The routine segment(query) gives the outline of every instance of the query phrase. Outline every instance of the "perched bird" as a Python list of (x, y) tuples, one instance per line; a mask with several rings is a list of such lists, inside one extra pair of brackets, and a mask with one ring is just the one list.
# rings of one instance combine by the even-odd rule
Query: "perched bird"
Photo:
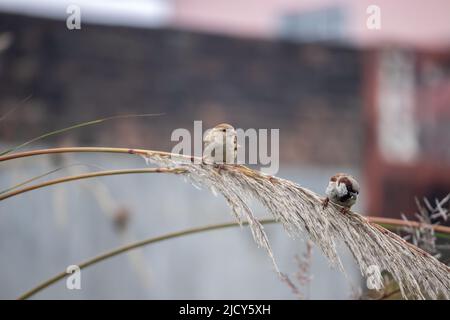
[(235, 164), (236, 162), (238, 145), (237, 144), (237, 134), (233, 126), (223, 123), (216, 126), (209, 131), (206, 135), (204, 139), (203, 162), (207, 164), (213, 164), (220, 165), (222, 168), (224, 163), (229, 164)]
[(341, 210), (342, 213), (347, 213), (350, 209), (355, 203), (357, 199), (360, 189), (359, 185), (355, 178), (350, 175), (342, 173), (338, 173), (330, 178), (329, 184), (326, 189), (326, 193), (327, 197), (323, 200), (323, 208), (326, 208), (330, 200), (331, 201), (343, 207)]

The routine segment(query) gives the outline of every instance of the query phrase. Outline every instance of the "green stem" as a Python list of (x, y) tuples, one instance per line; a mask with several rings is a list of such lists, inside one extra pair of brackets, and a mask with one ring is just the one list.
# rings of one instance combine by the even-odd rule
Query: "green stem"
[(174, 173), (176, 174), (184, 172), (185, 170), (181, 168), (145, 168), (141, 169), (112, 170), (96, 172), (82, 174), (59, 178), (51, 180), (19, 189), (16, 189), (9, 192), (0, 194), (0, 201), (30, 191), (49, 186), (66, 182), (96, 177), (127, 174), (150, 173)]
[(32, 143), (54, 135), (66, 132), (72, 130), (92, 125), (99, 124), (106, 121), (117, 119), (133, 118), (140, 117), (149, 117), (163, 115), (163, 112), (158, 114), (139, 114), (121, 115), (104, 118), (86, 122), (80, 123), (64, 128), (43, 134), (39, 136), (25, 142), (19, 145), (6, 150), (0, 153), (0, 156), (2, 156), (17, 150), (28, 145)]
[(93, 165), (80, 163), (78, 164), (73, 164), (65, 166), (60, 167), (49, 171), (26, 180), (21, 182), (1, 191), (0, 190), (0, 195), (28, 184), (41, 178), (45, 177), (54, 173), (71, 167), (80, 166), (92, 167), (98, 170), (102, 170), (103, 168)]
[[(84, 262), (77, 264), (80, 270), (97, 263), (133, 249), (135, 249), (150, 244), (197, 233), (239, 226), (239, 223), (235, 222), (228, 222), (230, 223), (225, 223), (210, 225), (188, 229), (170, 233), (160, 236), (154, 237), (117, 248), (92, 258)], [(68, 274), (64, 271), (43, 282), (34, 288), (21, 295), (18, 299), (21, 300), (27, 299), (46, 288), (67, 276)], [(276, 219), (267, 219), (260, 220), (260, 224), (267, 224), (276, 223)], [(243, 225), (247, 225), (248, 223), (244, 221)]]
[[(239, 226), (240, 224), (236, 222), (228, 222), (230, 223), (225, 223), (210, 225), (188, 229), (166, 234), (161, 236), (151, 238), (120, 247), (97, 256), (77, 265), (81, 269), (82, 269), (125, 252), (154, 243), (184, 236), (192, 234)], [(67, 276), (67, 273), (64, 271), (43, 282), (34, 288), (21, 295), (18, 299), (22, 300), (27, 299), (46, 288)], [(260, 224), (268, 224), (277, 223), (276, 219), (270, 218), (260, 220)], [(248, 225), (248, 222), (243, 222), (242, 225)], [(392, 228), (398, 227), (395, 225), (391, 225)]]
[(0, 162), (16, 159), (41, 155), (55, 154), (68, 153), (117, 153), (137, 155), (146, 156), (153, 155), (157, 155), (163, 157), (173, 157), (181, 159), (187, 159), (191, 160), (192, 157), (184, 155), (171, 153), (162, 151), (158, 151), (142, 149), (119, 148), (109, 147), (66, 147), (62, 148), (58, 148), (42, 149), (20, 152), (0, 156)]

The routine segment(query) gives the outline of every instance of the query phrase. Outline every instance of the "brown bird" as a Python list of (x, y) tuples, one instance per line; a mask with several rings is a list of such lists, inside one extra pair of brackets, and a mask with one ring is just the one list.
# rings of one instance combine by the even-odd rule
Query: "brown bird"
[(339, 205), (343, 207), (341, 210), (342, 213), (347, 213), (350, 209), (355, 203), (359, 194), (360, 188), (358, 183), (355, 178), (350, 175), (342, 173), (338, 173), (330, 178), (329, 184), (326, 189), (326, 193), (327, 197), (323, 200), (323, 208), (325, 209), (330, 201)]
[(204, 141), (203, 162), (209, 164), (216, 164), (223, 165), (224, 163), (229, 164), (235, 164), (236, 162), (238, 145), (237, 144), (237, 134), (233, 126), (223, 123), (216, 126), (209, 131), (205, 136)]

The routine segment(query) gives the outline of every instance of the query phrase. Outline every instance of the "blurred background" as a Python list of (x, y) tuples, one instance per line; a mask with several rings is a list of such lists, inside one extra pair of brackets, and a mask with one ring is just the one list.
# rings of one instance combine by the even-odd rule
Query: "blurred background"
[[(266, 0), (126, 0), (0, 0), (0, 144), (6, 149), (41, 134), (81, 122), (120, 114), (165, 113), (156, 118), (122, 119), (76, 130), (41, 141), (31, 147), (100, 146), (170, 150), (176, 144), (169, 139), (174, 128), (193, 129), (193, 120), (202, 120), (204, 129), (226, 121), (238, 128), (280, 128), (280, 175), (322, 194), (330, 176), (339, 171), (352, 173), (362, 184), (361, 198), (355, 210), (368, 215), (399, 218), (401, 212), (411, 217), (417, 210), (414, 198), (442, 199), (450, 190), (450, 4), (447, 0), (412, 1)], [(196, 189), (175, 176), (137, 175), (84, 180), (31, 192), (0, 202), (0, 298), (12, 298), (72, 264), (119, 245), (187, 227), (232, 220), (224, 199)], [(38, 294), (36, 298), (157, 298), (237, 298), (294, 299), (298, 296), (277, 277), (265, 252), (257, 248), (247, 228), (204, 233), (142, 248), (82, 271), (82, 290), (67, 290), (63, 281)], [(2, 189), (61, 166), (66, 168), (48, 177), (96, 170), (146, 166), (141, 158), (89, 154), (31, 158), (1, 164), (0, 185)], [(313, 247), (310, 263), (312, 280), (301, 288), (305, 298), (349, 299), (362, 282), (349, 254), (342, 249), (348, 277), (330, 268), (322, 254)], [(266, 226), (280, 269), (294, 278), (299, 266), (295, 255), (303, 256), (307, 247), (304, 241), (290, 239), (279, 225)], [(68, 5), (77, 4), (81, 11), (81, 29), (68, 30), (66, 23)], [(370, 4), (379, 7), (379, 28), (372, 29), (367, 23), (373, 15)], [(255, 212), (264, 217), (264, 210), (255, 205)]]

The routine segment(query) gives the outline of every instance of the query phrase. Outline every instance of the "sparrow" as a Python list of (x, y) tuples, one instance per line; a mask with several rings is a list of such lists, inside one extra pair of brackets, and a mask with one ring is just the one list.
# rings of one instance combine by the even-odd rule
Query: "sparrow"
[(210, 130), (209, 131), (204, 138), (203, 162), (207, 164), (213, 164), (219, 167), (219, 174), (224, 164), (235, 164), (237, 157), (237, 134), (233, 126), (225, 123), (221, 123)]
[(350, 175), (342, 173), (338, 173), (330, 178), (329, 184), (326, 189), (326, 193), (327, 197), (323, 201), (323, 208), (325, 209), (330, 201), (339, 205), (343, 207), (341, 210), (342, 213), (346, 214), (355, 203), (357, 199), (360, 189), (359, 185), (355, 178)]

